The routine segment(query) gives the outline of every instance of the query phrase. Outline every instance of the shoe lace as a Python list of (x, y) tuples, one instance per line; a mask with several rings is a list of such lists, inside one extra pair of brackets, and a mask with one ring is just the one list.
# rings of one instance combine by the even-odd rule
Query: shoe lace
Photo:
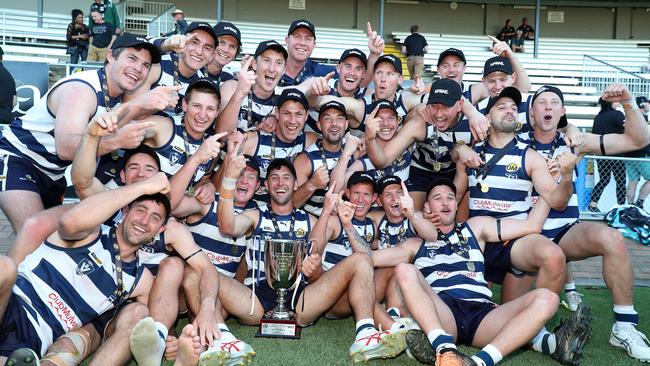
[(565, 296), (566, 300), (570, 303), (577, 304), (581, 303), (582, 301), (583, 294), (579, 293), (575, 291), (571, 291), (565, 294)]
[(650, 342), (646, 336), (643, 333), (632, 327), (624, 329), (619, 333), (622, 333), (620, 337), (627, 341), (631, 345), (635, 345), (641, 347), (649, 348)]

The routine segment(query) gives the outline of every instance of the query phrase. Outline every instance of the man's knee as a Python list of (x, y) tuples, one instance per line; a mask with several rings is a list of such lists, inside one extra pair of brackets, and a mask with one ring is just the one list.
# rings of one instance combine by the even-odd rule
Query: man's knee
[(178, 281), (180, 284), (184, 271), (184, 263), (182, 259), (178, 257), (167, 257), (160, 262), (156, 278), (159, 279), (164, 278), (165, 282), (172, 280)]
[(532, 291), (533, 296), (532, 305), (534, 307), (538, 310), (536, 312), (545, 317), (543, 318), (550, 319), (555, 313), (559, 305), (559, 296), (551, 290), (544, 288), (539, 288)]
[(417, 283), (417, 275), (416, 273), (417, 269), (412, 264), (404, 263), (399, 263), (395, 268), (395, 273), (394, 277), (399, 287), (403, 289), (404, 285)]
[(627, 246), (624, 239), (623, 235), (617, 230), (606, 226), (603, 235), (599, 237), (603, 239), (600, 240), (602, 247), (602, 254), (606, 256), (610, 256), (618, 258), (628, 258)]
[(566, 257), (564, 253), (560, 247), (549, 240), (547, 245), (542, 245), (536, 246), (534, 250), (534, 254), (538, 263), (540, 267), (550, 271), (561, 273), (565, 272), (566, 264)]
[(116, 326), (116, 331), (125, 330), (129, 331), (141, 320), (148, 316), (149, 316), (149, 310), (147, 306), (143, 304), (138, 302), (134, 302), (125, 306), (119, 313), (117, 321)]
[(373, 271), (373, 263), (370, 256), (364, 253), (353, 253), (347, 258), (350, 258), (350, 263), (356, 271), (369, 271), (367, 270)]

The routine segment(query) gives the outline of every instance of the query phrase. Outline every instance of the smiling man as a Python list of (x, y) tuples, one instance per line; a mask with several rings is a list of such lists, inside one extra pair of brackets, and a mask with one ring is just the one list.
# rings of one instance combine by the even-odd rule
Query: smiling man
[(241, 33), (238, 27), (231, 23), (227, 22), (219, 22), (213, 28), (217, 38), (217, 46), (210, 61), (207, 66), (207, 77), (216, 82), (225, 82), (234, 78), (232, 73), (224, 69), (229, 63), (233, 61), (241, 49)]

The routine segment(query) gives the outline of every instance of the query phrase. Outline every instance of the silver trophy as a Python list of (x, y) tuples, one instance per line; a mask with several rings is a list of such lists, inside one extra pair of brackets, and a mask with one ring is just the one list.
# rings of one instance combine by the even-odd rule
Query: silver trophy
[(300, 338), (300, 328), (297, 324), (295, 314), (290, 308), (286, 307), (287, 294), (297, 286), (301, 272), (306, 246), (305, 240), (266, 239), (264, 249), (264, 262), (267, 282), (272, 289), (276, 291), (278, 295), (277, 304), (275, 308), (267, 312), (261, 321), (259, 329), (258, 336), (269, 337)]

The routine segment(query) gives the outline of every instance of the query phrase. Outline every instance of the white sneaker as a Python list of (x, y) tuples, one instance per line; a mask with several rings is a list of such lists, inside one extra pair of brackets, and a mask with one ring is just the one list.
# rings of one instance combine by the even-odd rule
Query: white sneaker
[(350, 348), (349, 353), (354, 363), (365, 362), (374, 359), (380, 359), (394, 358), (406, 349), (406, 344), (405, 337), (408, 330), (401, 328), (396, 330), (377, 331), (368, 336), (356, 340)]
[(256, 354), (252, 347), (248, 344), (240, 340), (233, 337), (229, 339), (223, 339), (218, 340), (212, 347), (210, 347), (200, 355), (199, 359), (198, 366), (208, 366), (222, 365), (227, 366), (251, 364), (253, 358)]
[(650, 342), (647, 337), (633, 326), (616, 327), (614, 324), (609, 341), (613, 346), (625, 349), (630, 357), (634, 358), (643, 362), (650, 362)]
[(415, 329), (420, 329), (419, 325), (417, 323), (413, 318), (409, 317), (392, 317), (393, 321), (401, 325), (406, 329), (408, 330)]
[(565, 292), (564, 296), (564, 300), (562, 301), (562, 305), (566, 307), (570, 311), (574, 312), (577, 310), (578, 306), (582, 301), (582, 294), (577, 292), (578, 291), (571, 291), (569, 292)]

